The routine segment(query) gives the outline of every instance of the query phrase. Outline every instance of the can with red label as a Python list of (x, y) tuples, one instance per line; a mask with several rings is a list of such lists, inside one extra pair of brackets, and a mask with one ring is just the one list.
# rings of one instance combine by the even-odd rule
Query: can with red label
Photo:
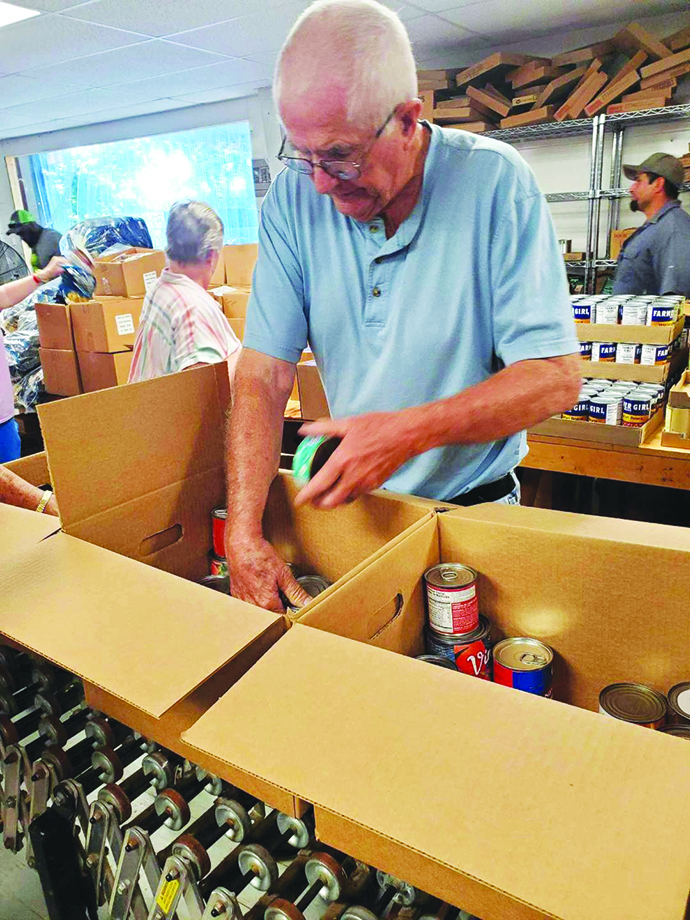
[(536, 639), (525, 637), (516, 637), (502, 640), (494, 647), (494, 682), (502, 685), (516, 688), (540, 696), (552, 698), (552, 672), (553, 652), (548, 646)]
[(477, 572), (469, 566), (457, 563), (442, 563), (431, 568), (424, 575), (427, 597), (429, 626), (432, 630), (443, 635), (457, 636), (466, 634), (476, 629), (479, 623), (479, 614), (477, 590)]
[(440, 635), (428, 627), (425, 631), (426, 648), (429, 654), (443, 657), (452, 662), (459, 672), (491, 681), (491, 663), (490, 622), (486, 617), (480, 615), (477, 628), (463, 636), (446, 636)]
[(227, 516), (227, 512), (225, 508), (217, 508), (212, 510), (213, 544), (213, 550), (217, 556), (224, 557), (225, 553), (225, 528)]

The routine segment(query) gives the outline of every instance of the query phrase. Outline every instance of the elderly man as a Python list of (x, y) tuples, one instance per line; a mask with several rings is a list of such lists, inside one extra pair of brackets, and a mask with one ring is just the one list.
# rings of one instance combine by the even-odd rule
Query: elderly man
[(308, 340), (322, 374), (333, 420), (305, 426), (304, 432), (337, 436), (343, 442), (297, 499), (328, 509), (378, 487), (467, 504), (486, 500), (519, 501), (514, 469), (526, 452), (524, 429), (576, 402), (581, 372), (565, 274), (545, 200), (526, 164), (511, 147), (461, 131), (421, 123), (415, 67), (408, 36), (396, 15), (372, 0), (334, 0), (313, 4), (298, 20), (279, 55), (274, 82), (275, 100), (286, 135), (279, 157), (288, 168), (277, 177), (262, 207), (257, 264), (243, 350), (236, 372), (228, 448), (228, 501), (227, 552), (234, 595), (273, 610), (282, 609), (279, 590), (294, 604), (307, 600), (272, 547), (263, 539), (261, 523), (267, 492), (278, 466), (283, 412), (301, 352)]
[(160, 277), (147, 293), (137, 331), (129, 379), (130, 383), (165, 375), (200, 366), (226, 361), (231, 375), (241, 349), (241, 345), (216, 302), (207, 291), (223, 247), (223, 223), (209, 206), (199, 202), (177, 202), (170, 210), (166, 231), (168, 262)]
[(678, 196), (684, 177), (683, 164), (670, 154), (654, 153), (638, 166), (624, 165), (624, 173), (633, 183), (630, 190), (631, 199), (630, 206), (632, 211), (643, 211), (647, 221), (626, 240), (619, 256), (614, 285), (614, 294), (682, 294), (690, 298), (690, 216), (682, 209)]

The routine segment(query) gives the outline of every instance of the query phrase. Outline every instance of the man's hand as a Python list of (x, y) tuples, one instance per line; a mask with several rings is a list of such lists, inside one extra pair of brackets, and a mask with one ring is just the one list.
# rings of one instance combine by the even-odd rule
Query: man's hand
[(63, 266), (67, 265), (67, 259), (60, 257), (52, 257), (46, 267), (35, 272), (36, 276), (41, 279), (42, 283), (46, 283), (61, 275), (63, 271)]
[(312, 599), (300, 586), (288, 566), (269, 543), (262, 538), (255, 540), (247, 540), (235, 537), (226, 528), (226, 552), (232, 596), (260, 607), (282, 614), (285, 609), (279, 591), (283, 594), (293, 606), (303, 606)]
[(296, 496), (296, 505), (311, 503), (317, 508), (330, 509), (355, 499), (379, 487), (403, 464), (414, 456), (418, 451), (409, 432), (405, 413), (376, 413), (340, 420), (326, 420), (308, 424), (300, 428), (300, 434), (314, 436), (321, 435), (339, 437), (342, 442), (325, 465)]

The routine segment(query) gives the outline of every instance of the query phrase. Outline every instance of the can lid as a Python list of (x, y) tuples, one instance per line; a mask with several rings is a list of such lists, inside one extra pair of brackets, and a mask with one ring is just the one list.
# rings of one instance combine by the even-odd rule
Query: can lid
[(456, 667), (450, 660), (439, 655), (427, 654), (416, 656), (416, 660), (424, 661), (437, 666), (457, 671)]
[(227, 509), (223, 507), (219, 507), (212, 510), (212, 517), (217, 519), (226, 520), (227, 518)]
[(684, 738), (690, 741), (690, 725), (685, 725), (675, 724), (673, 725), (661, 726), (658, 730), (663, 733)]
[(442, 563), (429, 569), (424, 576), (427, 583), (435, 587), (449, 588), (462, 587), (473, 583), (477, 577), (477, 572), (472, 568), (466, 565), (458, 563)]
[(320, 575), (303, 575), (296, 579), (305, 592), (314, 598), (326, 590), (332, 584)]
[(616, 718), (629, 722), (639, 724), (646, 724), (656, 722), (664, 718), (667, 710), (667, 703), (665, 697), (660, 693), (651, 688), (641, 684), (631, 683), (616, 683), (606, 687), (601, 691), (599, 699), (600, 707), (608, 714)]
[(686, 719), (690, 719), (690, 682), (682, 682), (673, 686), (668, 692), (668, 702), (670, 707), (678, 714)]
[(493, 648), (494, 661), (514, 671), (529, 671), (540, 670), (551, 664), (553, 657), (553, 652), (549, 647), (537, 639), (522, 637), (504, 639)]

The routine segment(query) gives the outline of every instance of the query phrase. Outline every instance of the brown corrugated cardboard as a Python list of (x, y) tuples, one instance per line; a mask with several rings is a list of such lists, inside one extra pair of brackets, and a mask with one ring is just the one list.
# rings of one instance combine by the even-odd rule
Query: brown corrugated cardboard
[(242, 342), (243, 340), (245, 329), (245, 320), (236, 318), (228, 317), (228, 322), (238, 339)]
[(610, 249), (610, 255), (611, 259), (617, 259), (623, 244), (638, 228), (634, 227), (620, 230), (613, 230), (611, 234)]
[(590, 323), (575, 323), (577, 335), (580, 341), (612, 342), (651, 344), (670, 344), (681, 334), (684, 324), (684, 318), (681, 318), (674, 326), (638, 326)]
[(248, 304), (251, 292), (251, 287), (240, 288), (227, 285), (222, 286), (208, 291), (219, 304), (225, 316), (229, 318), (244, 319), (246, 316)]
[(76, 350), (86, 352), (115, 353), (125, 351), (133, 347), (144, 298), (103, 297), (99, 300), (72, 304), (71, 312)]
[(76, 353), (72, 350), (48, 349), (41, 347), (38, 352), (43, 370), (45, 388), (48, 393), (61, 396), (73, 396), (82, 393), (82, 388)]
[(659, 383), (665, 383), (668, 378), (687, 364), (688, 360), (688, 349), (686, 348), (674, 353), (670, 360), (666, 364), (653, 366), (639, 365), (630, 365), (614, 362), (603, 362), (591, 361), (583, 363), (583, 369), (588, 377)]
[(96, 282), (95, 296), (107, 295), (125, 297), (143, 297), (148, 289), (160, 275), (165, 265), (166, 258), (164, 252), (157, 250), (150, 250), (134, 247), (109, 257), (102, 258), (94, 263), (94, 274)]
[(113, 354), (108, 353), (87, 352), (78, 351), (77, 355), (82, 382), (83, 390), (86, 393), (126, 384), (127, 382), (133, 355), (133, 351), (126, 351)]
[(46, 484), (50, 482), (50, 475), (45, 451), (32, 454), (4, 464), (5, 468), (9, 470), (31, 484), (37, 486)]
[(659, 409), (643, 427), (635, 428), (602, 424), (594, 422), (571, 420), (556, 418), (547, 419), (531, 428), (530, 432), (534, 434), (567, 438), (601, 443), (605, 443), (637, 447), (646, 442), (657, 429), (662, 425), (664, 417), (663, 409)]
[(669, 390), (668, 405), (673, 408), (690, 408), (690, 370), (685, 370), (680, 380)]
[(35, 309), (38, 327), (40, 347), (47, 349), (75, 350), (69, 304), (37, 303)]
[(223, 249), (223, 254), (225, 269), (225, 282), (234, 287), (250, 286), (252, 282), (253, 269), (258, 257), (258, 244), (244, 244), (242, 245), (226, 245)]
[[(489, 920), (550, 918), (600, 920), (648, 915), (658, 920), (682, 920), (688, 893), (686, 849), (690, 842), (690, 750), (668, 737), (556, 702), (437, 668), (317, 630), (296, 626), (183, 737), (194, 748), (215, 753), (261, 778), (270, 772), (272, 781), (315, 804), (319, 838)], [(524, 576), (520, 571), (521, 608), (534, 617)], [(337, 730), (336, 741), (325, 744), (318, 729), (324, 722)], [(458, 785), (467, 782), (466, 807), (457, 807)], [(548, 578), (547, 608), (554, 608), (552, 581)], [(251, 734), (240, 728), (252, 721)], [(359, 599), (368, 607), (366, 592)]]
[[(5, 504), (0, 502), (0, 566), (4, 566), (5, 562), (15, 554), (23, 552), (58, 531), (61, 525), (58, 518)], [(18, 470), (16, 475), (21, 475)], [(42, 484), (47, 480), (42, 480)]]
[(302, 419), (311, 420), (330, 418), (330, 412), (322, 381), (315, 361), (311, 360), (297, 364), (296, 373)]
[(223, 252), (221, 250), (216, 268), (210, 280), (209, 285), (211, 287), (222, 286), (225, 282), (225, 268)]

